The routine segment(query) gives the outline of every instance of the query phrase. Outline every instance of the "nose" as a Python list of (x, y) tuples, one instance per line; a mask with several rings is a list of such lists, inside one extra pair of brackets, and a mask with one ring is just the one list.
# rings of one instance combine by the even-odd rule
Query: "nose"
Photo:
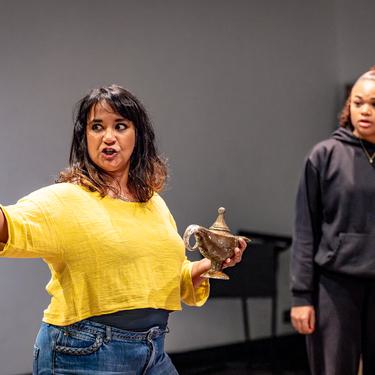
[(106, 129), (104, 134), (103, 141), (104, 143), (108, 144), (112, 144), (116, 141), (114, 132), (111, 128), (107, 128), (109, 129)]
[(371, 114), (371, 105), (367, 104), (364, 104), (362, 107), (361, 113), (367, 115)]

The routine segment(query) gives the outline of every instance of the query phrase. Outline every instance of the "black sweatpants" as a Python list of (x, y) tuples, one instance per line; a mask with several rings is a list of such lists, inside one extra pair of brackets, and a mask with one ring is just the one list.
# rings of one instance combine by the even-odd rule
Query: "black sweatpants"
[(375, 375), (375, 279), (366, 279), (332, 273), (324, 271), (319, 274), (319, 286), (315, 304), (316, 314), (316, 328), (314, 333), (307, 336), (307, 349), (312, 375), (357, 375), (361, 353), (363, 360), (363, 375)]

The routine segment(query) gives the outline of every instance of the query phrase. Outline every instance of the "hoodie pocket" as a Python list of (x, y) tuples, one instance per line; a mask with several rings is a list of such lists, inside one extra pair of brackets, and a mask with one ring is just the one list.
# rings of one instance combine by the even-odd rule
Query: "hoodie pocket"
[(375, 277), (375, 235), (352, 233), (340, 233), (334, 252), (326, 264), (321, 264), (323, 267), (332, 270), (351, 275), (365, 277)]

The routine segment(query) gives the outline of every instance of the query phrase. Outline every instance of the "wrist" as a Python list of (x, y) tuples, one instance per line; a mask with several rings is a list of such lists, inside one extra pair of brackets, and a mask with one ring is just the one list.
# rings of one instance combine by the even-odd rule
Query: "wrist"
[(199, 261), (197, 261), (193, 262), (192, 272), (191, 273), (192, 281), (194, 288), (195, 288), (199, 287), (201, 283), (206, 279), (200, 276), (211, 268), (211, 261), (205, 258), (204, 258)]

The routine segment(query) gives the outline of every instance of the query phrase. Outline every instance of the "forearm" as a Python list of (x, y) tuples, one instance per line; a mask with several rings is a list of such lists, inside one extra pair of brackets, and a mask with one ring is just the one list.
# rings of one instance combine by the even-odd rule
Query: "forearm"
[(203, 258), (202, 260), (193, 262), (193, 265), (191, 273), (192, 281), (194, 288), (198, 288), (203, 281), (205, 279), (201, 277), (202, 274), (210, 269), (211, 265), (211, 263), (209, 259)]
[(5, 243), (8, 241), (8, 231), (7, 222), (4, 214), (2, 210), (0, 208), (0, 242)]
[(315, 270), (314, 259), (318, 245), (320, 241), (322, 221), (322, 210), (323, 212), (321, 197), (320, 176), (318, 171), (308, 159), (304, 172), (301, 178), (297, 194), (295, 218), (290, 268), (291, 276), (291, 290), (293, 294), (293, 306), (302, 306), (312, 304), (312, 296), (315, 286), (314, 276)]

